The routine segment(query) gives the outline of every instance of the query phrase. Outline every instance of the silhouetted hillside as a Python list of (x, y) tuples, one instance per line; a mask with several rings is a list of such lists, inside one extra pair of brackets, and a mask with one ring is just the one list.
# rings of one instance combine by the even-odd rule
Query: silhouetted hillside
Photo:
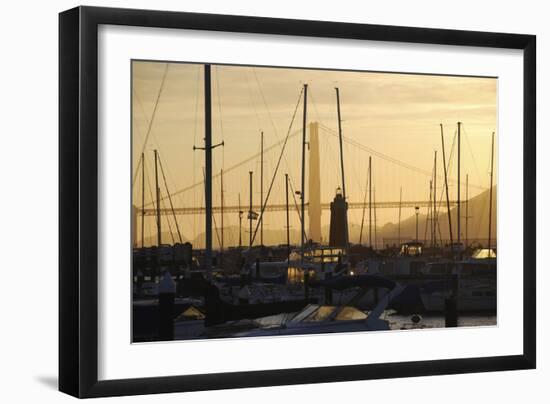
[[(485, 244), (488, 236), (489, 191), (485, 191), (470, 200), (468, 206), (468, 240), (481, 239)], [(376, 228), (377, 246), (380, 249), (383, 245), (397, 243), (398, 227), (397, 223), (387, 223)], [(438, 214), (439, 228), (437, 237), (441, 237), (446, 243), (449, 238), (449, 227), (446, 206), (444, 202), (438, 208)], [(286, 243), (286, 230), (282, 228), (278, 230), (272, 230), (264, 229), (264, 245), (277, 245)], [(401, 221), (401, 242), (408, 241), (415, 237), (416, 221), (414, 214)], [(238, 226), (227, 226), (224, 232), (224, 241), (226, 246), (238, 246), (239, 232)], [(430, 229), (426, 232), (426, 208), (422, 208), (419, 217), (419, 239), (424, 241), (424, 234), (430, 241)], [(360, 224), (349, 223), (350, 242), (359, 243)], [(493, 202), (492, 239), (496, 239), (496, 205), (496, 187), (494, 187)], [(466, 213), (465, 204), (462, 204), (461, 213), (462, 218), (461, 225), (461, 236), (463, 242), (466, 237)], [(452, 207), (451, 212), (451, 220), (453, 231), (453, 238), (456, 242), (457, 227), (456, 207)], [(188, 240), (182, 235), (184, 242), (189, 241), (195, 246), (204, 244), (205, 234), (201, 233), (193, 240)], [(295, 229), (290, 230), (291, 244), (298, 244), (300, 240), (299, 231)], [(249, 242), (249, 234), (243, 227), (242, 234), (242, 243), (245, 247)], [(214, 227), (212, 244), (214, 249), (219, 248), (218, 236)], [(172, 238), (169, 232), (163, 232), (163, 243), (172, 244)], [(156, 236), (145, 237), (145, 246), (156, 244)], [(368, 225), (364, 225), (363, 234), (363, 245), (368, 241)], [(329, 226), (323, 226), (322, 231), (325, 241), (328, 237)], [(258, 234), (255, 241), (255, 245), (259, 245), (260, 239)]]
[[(487, 190), (469, 200), (468, 207), (468, 240), (481, 239), (485, 244), (488, 236), (489, 204), (489, 191)], [(397, 238), (398, 230), (398, 225), (393, 223), (388, 223), (381, 227), (377, 228), (378, 246), (382, 246), (383, 238), (388, 243), (392, 243)], [(437, 238), (441, 232), (441, 238), (446, 242), (449, 238), (449, 228), (446, 204), (442, 203), (438, 208), (438, 215), (439, 229)], [(416, 221), (415, 216), (413, 215), (401, 221), (401, 238), (403, 242), (415, 237)], [(496, 219), (497, 215), (496, 186), (494, 186), (493, 197), (492, 222), (492, 239), (496, 239), (496, 230), (497, 226)], [(464, 241), (466, 237), (466, 213), (465, 204), (462, 204), (461, 211), (461, 241)], [(457, 232), (457, 208), (456, 206), (451, 209), (451, 224), (453, 231), (453, 238), (456, 242)], [(426, 214), (421, 213), (419, 216), (419, 239), (424, 240), (426, 225)], [(357, 242), (359, 238), (358, 232), (350, 234), (350, 237), (353, 242)], [(428, 226), (427, 235), (428, 242), (430, 239), (430, 229)], [(420, 210), (426, 212), (426, 208)], [(365, 238), (365, 232), (362, 237)]]

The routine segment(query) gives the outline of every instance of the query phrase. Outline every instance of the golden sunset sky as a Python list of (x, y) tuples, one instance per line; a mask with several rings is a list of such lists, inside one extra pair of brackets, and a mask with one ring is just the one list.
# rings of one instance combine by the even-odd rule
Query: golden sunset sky
[[(265, 149), (282, 140), (287, 133), (303, 84), (309, 84), (307, 122), (320, 122), (321, 202), (330, 202), (341, 182), (337, 132), (336, 86), (340, 89), (343, 135), (362, 147), (345, 143), (344, 154), (348, 201), (360, 202), (364, 199), (369, 154), (373, 159), (373, 180), (377, 201), (398, 201), (401, 186), (404, 200), (429, 200), (429, 174), (433, 169), (434, 151), (438, 152), (438, 175), (443, 175), (441, 152), (440, 123), (444, 126), (447, 159), (458, 122), (463, 122), (462, 145), (462, 182), (469, 173), (471, 198), (489, 187), (491, 135), (497, 128), (497, 79), (409, 74), (354, 72), (237, 66), (212, 66), (212, 95), (213, 143), (225, 141), (225, 146), (213, 150), (213, 170), (215, 174), (224, 168), (224, 205), (237, 205), (239, 195), (245, 212), (249, 198), (249, 171), (254, 171), (254, 202), (259, 204), (259, 157), (235, 169), (230, 168), (260, 151), (260, 132), (264, 131)], [(154, 148), (159, 150), (170, 191), (174, 192), (201, 182), (204, 152), (193, 150), (193, 145), (202, 146), (204, 134), (204, 67), (196, 64), (133, 61), (133, 79), (132, 120), (134, 204), (141, 207), (141, 170), (136, 170), (143, 150), (146, 158), (146, 179), (145, 200), (148, 205), (154, 194)], [(295, 190), (300, 188), (302, 102), (300, 102), (285, 153), (268, 203), (283, 204), (285, 199), (284, 174), (288, 172)], [(192, 241), (204, 230), (204, 216), (179, 216), (179, 224), (185, 238)], [(174, 197), (173, 202), (176, 207), (204, 206), (204, 188), (197, 186)], [(264, 154), (264, 196), (271, 182), (281, 145)], [(264, 225), (267, 231), (280, 231), (283, 243), (285, 212), (266, 214)], [(378, 226), (397, 221), (397, 209), (378, 209)], [(456, 149), (449, 170), (451, 199), (456, 199)], [(213, 204), (220, 205), (220, 179), (215, 178), (213, 184)], [(225, 226), (238, 226), (238, 214), (225, 214)], [(349, 210), (349, 221), (360, 224), (362, 210)], [(146, 221), (146, 237), (155, 234), (154, 217)], [(322, 226), (328, 225), (329, 211), (323, 211)], [(300, 226), (294, 211), (291, 225), (295, 230)], [(413, 208), (402, 212), (403, 219), (413, 215)], [(443, 186), (443, 180), (437, 179), (438, 198)], [(154, 108), (164, 76), (164, 83), (154, 115)], [(226, 243), (237, 244), (234, 235)], [(167, 200), (162, 207), (170, 207)], [(151, 131), (145, 144), (150, 124)], [(162, 227), (167, 228), (166, 217)]]

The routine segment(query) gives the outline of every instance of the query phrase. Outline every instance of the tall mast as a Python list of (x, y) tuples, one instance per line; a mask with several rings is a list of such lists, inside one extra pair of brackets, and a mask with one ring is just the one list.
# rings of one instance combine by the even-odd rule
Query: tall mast
[[(344, 201), (347, 201), (347, 198), (345, 182), (344, 159), (343, 154), (343, 139), (341, 123), (341, 116), (340, 103), (339, 88), (335, 88), (336, 94), (337, 104), (338, 126), (339, 140), (340, 156), (342, 183), (342, 194)], [(348, 230), (347, 215), (347, 211), (344, 224), (345, 242), (346, 248), (349, 243), (348, 236), (349, 238)]]
[(208, 64), (204, 64), (204, 93), (205, 115), (205, 128), (204, 147), (193, 146), (193, 150), (205, 150), (205, 170), (204, 174), (205, 196), (205, 267), (207, 271), (212, 270), (212, 149), (220, 146), (224, 146), (224, 141), (216, 145), (212, 145), (212, 122), (211, 99), (211, 66)]
[(402, 195), (402, 187), (400, 187), (400, 194), (399, 205), (398, 224), (398, 247), (400, 246), (401, 236), (401, 213)]
[(263, 172), (264, 164), (264, 133), (265, 132), (261, 131), (261, 153), (260, 176), (260, 202), (262, 215), (261, 213), (260, 218), (260, 245), (262, 246), (264, 245), (263, 236), (263, 206), (264, 202), (263, 193), (263, 176), (264, 170)]
[[(168, 187), (167, 182), (162, 163), (162, 161), (158, 155), (158, 162), (160, 167), (160, 171), (162, 175), (165, 187), (169, 202), (173, 217), (177, 232), (178, 237), (181, 244), (183, 242), (182, 240), (181, 233), (179, 227), (172, 200)], [(169, 220), (168, 222), (168, 226), (171, 232), (170, 224)], [(174, 243), (174, 239), (172, 235), (172, 240)]]
[(253, 172), (249, 170), (249, 212), (248, 216), (249, 220), (249, 245), (250, 249), (252, 247), (253, 237), (252, 231), (253, 209)]
[(303, 264), (305, 249), (304, 243), (305, 243), (304, 235), (305, 229), (305, 165), (306, 143), (306, 131), (307, 109), (307, 95), (308, 85), (304, 83), (303, 117), (302, 130), (302, 151), (301, 184), (301, 263)]
[(437, 246), (437, 223), (438, 219), (437, 212), (437, 185), (436, 187), (437, 179), (437, 149), (434, 152), (434, 167), (433, 190), (433, 209), (432, 214), (433, 236), (433, 247)]
[(372, 171), (371, 156), (369, 156), (369, 167), (368, 171), (369, 179), (369, 246), (372, 247)]
[(344, 200), (346, 200), (346, 193), (345, 178), (344, 167), (343, 146), (343, 142), (341, 122), (340, 98), (339, 95), (339, 88), (335, 88), (336, 93), (337, 105), (338, 127), (339, 140), (340, 156), (341, 169), (342, 191)]
[(205, 63), (204, 70), (204, 78), (205, 130), (204, 145), (205, 157), (205, 234), (206, 238), (205, 243), (205, 266), (207, 271), (212, 270), (212, 180), (212, 122), (211, 99), (211, 66)]
[(155, 160), (155, 181), (156, 193), (157, 227), (157, 246), (160, 247), (162, 242), (161, 229), (161, 225), (160, 202), (160, 191), (158, 175), (158, 152), (155, 148), (154, 152)]
[(286, 200), (286, 227), (287, 249), (287, 260), (289, 263), (290, 257), (290, 235), (289, 214), (289, 191), (288, 174), (285, 174), (285, 178)]
[(145, 167), (144, 169), (145, 161), (145, 155), (142, 151), (141, 157), (142, 161), (142, 196), (141, 200), (142, 200), (141, 222), (141, 247), (144, 248), (144, 230), (145, 208)]
[(240, 192), (238, 195), (238, 203), (239, 227), (239, 247), (242, 247), (242, 220), (243, 212), (241, 209), (241, 203)]
[(373, 191), (374, 213), (374, 249), (378, 248), (377, 247), (377, 229), (376, 210), (376, 203), (375, 192), (375, 188)]
[(445, 186), (446, 196), (447, 212), (449, 228), (450, 243), (451, 247), (451, 253), (453, 249), (453, 239), (452, 226), (450, 206), (448, 187), (446, 162), (445, 149), (443, 129), (443, 125), (440, 123), (441, 138), (442, 146), (442, 154), (444, 173)]
[(469, 182), (469, 177), (467, 173), (466, 176), (466, 188), (465, 207), (465, 211), (466, 209), (465, 216), (465, 246), (467, 247), (469, 243), (468, 236), (468, 231), (469, 211), (468, 213), (469, 207), (469, 185), (468, 180)]
[(362, 216), (361, 222), (360, 233), (359, 243), (361, 246), (362, 242), (362, 238), (364, 225), (366, 202), (368, 192), (369, 180), (369, 173), (367, 173), (367, 178), (365, 187), (365, 191), (363, 203)]
[(460, 184), (461, 178), (460, 172), (461, 164), (461, 122), (458, 122), (457, 139), (457, 204), (457, 244), (459, 251), (458, 250), (460, 260), (462, 258), (461, 247), (460, 243), (461, 237), (460, 230), (461, 232), (461, 217), (460, 213), (461, 203)]
[(428, 224), (430, 224), (430, 245), (433, 246), (433, 221), (432, 200), (432, 196), (433, 182), (431, 179), (429, 182), (429, 205), (426, 218), (426, 222), (424, 239), (424, 243), (427, 244), (427, 232)]
[(493, 189), (493, 180), (494, 158), (494, 146), (495, 132), (492, 133), (491, 154), (491, 161), (490, 184), (490, 193), (489, 212), (489, 216), (488, 239), (488, 245), (487, 243), (488, 248), (491, 248), (491, 236), (492, 228), (491, 230), (492, 222), (492, 211)]
[(223, 169), (221, 169), (220, 172), (220, 204), (221, 212), (220, 210), (221, 218), (221, 227), (220, 254), (221, 262), (223, 259), (221, 256), (223, 254), (224, 248), (224, 199), (223, 178)]

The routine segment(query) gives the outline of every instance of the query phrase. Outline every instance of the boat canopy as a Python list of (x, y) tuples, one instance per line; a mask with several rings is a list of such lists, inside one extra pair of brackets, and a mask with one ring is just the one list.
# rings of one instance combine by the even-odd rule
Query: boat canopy
[[(349, 306), (332, 306), (322, 305), (324, 306), (319, 306), (309, 314), (307, 316), (300, 319), (301, 322), (306, 323), (330, 321), (341, 321), (364, 320), (367, 318), (366, 314), (356, 308)], [(296, 318), (300, 316), (297, 316), (291, 320), (296, 323)]]
[(482, 248), (475, 250), (472, 255), (472, 258), (477, 259), (497, 258), (496, 257), (496, 253), (494, 249), (485, 248)]
[(190, 306), (190, 307), (183, 311), (176, 319), (176, 321), (187, 320), (201, 320), (205, 319), (205, 317), (204, 313), (195, 307), (194, 306)]

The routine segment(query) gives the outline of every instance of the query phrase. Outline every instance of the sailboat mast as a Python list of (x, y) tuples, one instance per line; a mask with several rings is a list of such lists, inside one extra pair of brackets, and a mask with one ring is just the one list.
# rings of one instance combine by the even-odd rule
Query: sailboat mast
[(368, 171), (369, 179), (369, 246), (372, 247), (372, 163), (371, 156), (369, 156), (369, 167)]
[(261, 151), (260, 174), (260, 202), (262, 215), (261, 213), (260, 218), (260, 245), (262, 246), (264, 245), (263, 236), (263, 214), (264, 210), (263, 205), (264, 204), (263, 191), (264, 160), (264, 133), (265, 132), (261, 131)]
[(376, 203), (375, 192), (375, 188), (373, 191), (374, 213), (374, 247), (375, 251), (377, 247), (377, 229), (376, 210)]
[(339, 88), (335, 88), (336, 94), (337, 105), (338, 127), (339, 140), (340, 156), (341, 171), (342, 191), (344, 200), (346, 200), (346, 194), (345, 177), (344, 168), (343, 145), (343, 141), (341, 121), (340, 99), (339, 92)]
[(426, 219), (425, 233), (424, 238), (424, 243), (427, 244), (427, 234), (428, 224), (430, 224), (430, 246), (433, 246), (433, 221), (432, 200), (433, 196), (432, 195), (433, 184), (433, 180), (429, 180), (429, 205), (427, 214)]
[(242, 247), (242, 217), (243, 213), (241, 209), (241, 203), (240, 192), (238, 195), (238, 203), (239, 227), (239, 247)]
[(461, 260), (461, 233), (460, 235), (461, 229), (461, 217), (460, 213), (461, 207), (461, 201), (460, 186), (461, 176), (460, 172), (461, 164), (461, 122), (458, 122), (457, 137), (457, 242), (459, 257)]
[(141, 199), (142, 203), (141, 218), (141, 247), (144, 248), (144, 231), (145, 209), (145, 159), (145, 155), (142, 151), (141, 157), (142, 161), (142, 192)]
[(490, 184), (490, 188), (489, 193), (490, 191), (489, 212), (489, 216), (488, 237), (488, 241), (487, 245), (489, 249), (491, 248), (492, 216), (492, 211), (493, 189), (493, 183), (494, 155), (494, 146), (495, 132), (492, 133), (491, 152), (491, 161)]
[[(345, 182), (344, 159), (343, 152), (343, 139), (341, 121), (342, 123), (341, 116), (340, 101), (339, 88), (335, 87), (336, 94), (337, 106), (338, 126), (339, 142), (340, 154), (341, 172), (342, 190), (342, 194), (344, 201), (347, 201), (346, 187)], [(346, 249), (348, 246), (349, 242), (348, 238), (349, 236), (348, 232), (347, 211), (344, 223), (345, 241)]]
[(155, 180), (156, 194), (157, 228), (157, 246), (160, 247), (162, 243), (161, 228), (161, 224), (160, 201), (160, 191), (158, 175), (158, 152), (155, 148), (154, 152), (155, 162)]
[(289, 263), (290, 259), (290, 235), (289, 214), (289, 191), (288, 174), (285, 174), (285, 178), (286, 200), (286, 227), (287, 249), (287, 260)]
[(252, 247), (253, 237), (252, 230), (253, 208), (253, 171), (249, 171), (249, 211), (248, 215), (249, 221), (249, 247), (251, 248)]
[(444, 125), (440, 124), (441, 139), (442, 147), (442, 154), (444, 174), (445, 187), (446, 195), (447, 213), (449, 228), (450, 243), (451, 247), (451, 252), (453, 252), (453, 239), (452, 226), (450, 206), (449, 193), (448, 189), (447, 172), (446, 162), (445, 149), (444, 139), (443, 126)]
[(208, 63), (204, 65), (204, 88), (205, 120), (205, 135), (204, 140), (205, 162), (205, 238), (205, 266), (207, 271), (212, 270), (212, 180), (212, 122), (211, 99), (211, 67)]
[(437, 184), (437, 149), (434, 152), (434, 167), (433, 190), (433, 207), (432, 214), (433, 236), (433, 241), (434, 239), (433, 246), (436, 247), (437, 245), (437, 219), (438, 221), (437, 212), (437, 187), (436, 182)]
[(221, 217), (221, 225), (220, 256), (223, 254), (224, 248), (224, 199), (223, 178), (223, 169), (221, 169), (220, 172), (220, 203), (221, 213), (220, 211)]
[(304, 235), (305, 233), (305, 165), (306, 143), (306, 133), (307, 111), (307, 95), (308, 85), (304, 83), (303, 117), (302, 130), (302, 156), (301, 179), (301, 245), (301, 263), (303, 264), (304, 259), (305, 247), (304, 245), (305, 241)]
[(469, 243), (468, 229), (469, 215), (469, 177), (467, 173), (466, 175), (466, 187), (465, 208), (465, 246), (467, 247)]
[(367, 180), (365, 186), (365, 192), (363, 201), (362, 214), (359, 242), (360, 246), (362, 244), (362, 240), (364, 225), (365, 214), (366, 206), (366, 202), (368, 191), (369, 177), (367, 172)]
[[(159, 165), (166, 191), (173, 217), (176, 228), (179, 241), (181, 244), (183, 242), (182, 239), (180, 230), (173, 204), (171, 195), (170, 194), (165, 175), (162, 163), (162, 161), (158, 155), (158, 161)], [(170, 223), (168, 220), (168, 226), (170, 229)], [(174, 239), (172, 235), (172, 240), (174, 243)]]
[(402, 196), (402, 187), (400, 187), (399, 209), (398, 218), (398, 247), (400, 246), (401, 236), (401, 222)]

